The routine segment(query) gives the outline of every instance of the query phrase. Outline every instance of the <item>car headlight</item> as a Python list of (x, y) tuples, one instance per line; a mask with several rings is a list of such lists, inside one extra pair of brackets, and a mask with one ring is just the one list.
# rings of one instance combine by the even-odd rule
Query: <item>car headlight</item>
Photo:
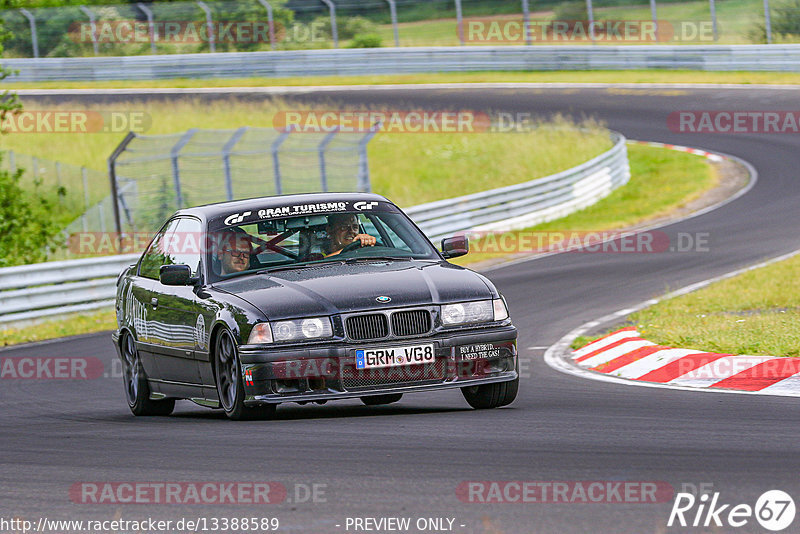
[(500, 299), (486, 300), (443, 305), (441, 308), (441, 313), (442, 323), (447, 326), (454, 325), (495, 321), (499, 321), (508, 318), (508, 312), (504, 302), (500, 297)]
[(276, 322), (272, 324), (272, 333), (275, 341), (286, 341), (313, 339), (331, 337), (333, 333), (331, 323), (329, 317), (314, 317), (309, 318)]

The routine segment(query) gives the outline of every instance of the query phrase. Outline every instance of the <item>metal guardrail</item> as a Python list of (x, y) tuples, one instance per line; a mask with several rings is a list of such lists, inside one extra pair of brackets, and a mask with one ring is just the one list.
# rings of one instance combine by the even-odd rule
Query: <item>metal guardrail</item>
[(661, 45), (591, 46), (502, 46), (434, 47), (215, 53), (148, 56), (73, 58), (9, 58), (2, 61), (4, 67), (20, 71), (17, 75), (7, 77), (7, 81), (85, 81), (184, 78), (239, 77), (278, 77), (328, 75), (350, 75), (477, 71), (596, 70), (663, 69), (684, 69), (710, 71), (744, 70), (800, 72), (800, 45), (696, 45), (673, 46)]
[(137, 260), (138, 253), (108, 257), (52, 262), (30, 265), (0, 268), (0, 324), (5, 324), (73, 312), (85, 311), (114, 305), (116, 278), (123, 269)]
[(612, 131), (613, 147), (606, 152), (578, 166), (547, 177), (496, 189), (411, 207), (404, 210), (432, 241), (459, 232), (497, 232), (526, 228), (567, 215), (594, 203), (628, 181), (630, 176), (625, 136)]
[[(574, 168), (529, 182), (412, 207), (405, 210), (430, 238), (436, 239), (456, 232), (506, 230), (527, 227), (571, 213), (591, 204), (610, 193), (613, 189), (627, 182), (630, 176), (625, 139), (621, 134), (612, 133), (614, 145), (610, 150)], [(137, 260), (138, 254), (124, 255), (0, 268), (0, 325), (67, 313), (107, 307), (114, 304), (116, 278), (123, 269)]]

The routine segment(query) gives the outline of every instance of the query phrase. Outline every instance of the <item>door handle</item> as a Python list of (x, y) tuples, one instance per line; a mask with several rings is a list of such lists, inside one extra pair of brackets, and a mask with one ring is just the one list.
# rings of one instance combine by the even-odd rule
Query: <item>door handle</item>
[(151, 304), (153, 308), (157, 308), (158, 304), (158, 298), (154, 297), (152, 298), (151, 299)]

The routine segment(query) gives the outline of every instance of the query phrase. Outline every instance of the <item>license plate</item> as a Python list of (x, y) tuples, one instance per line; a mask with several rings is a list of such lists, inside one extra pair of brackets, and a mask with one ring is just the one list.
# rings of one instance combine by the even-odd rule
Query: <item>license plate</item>
[(367, 349), (358, 349), (355, 356), (357, 369), (365, 369), (389, 367), (407, 365), (430, 363), (435, 361), (434, 344), (426, 344), (424, 345), (389, 347)]

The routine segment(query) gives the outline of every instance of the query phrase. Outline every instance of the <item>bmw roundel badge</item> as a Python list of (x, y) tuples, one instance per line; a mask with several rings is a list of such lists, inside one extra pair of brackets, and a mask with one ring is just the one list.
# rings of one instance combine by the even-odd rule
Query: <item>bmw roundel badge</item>
[(387, 303), (391, 301), (392, 299), (388, 296), (378, 296), (377, 298), (376, 296), (376, 301), (380, 303)]

